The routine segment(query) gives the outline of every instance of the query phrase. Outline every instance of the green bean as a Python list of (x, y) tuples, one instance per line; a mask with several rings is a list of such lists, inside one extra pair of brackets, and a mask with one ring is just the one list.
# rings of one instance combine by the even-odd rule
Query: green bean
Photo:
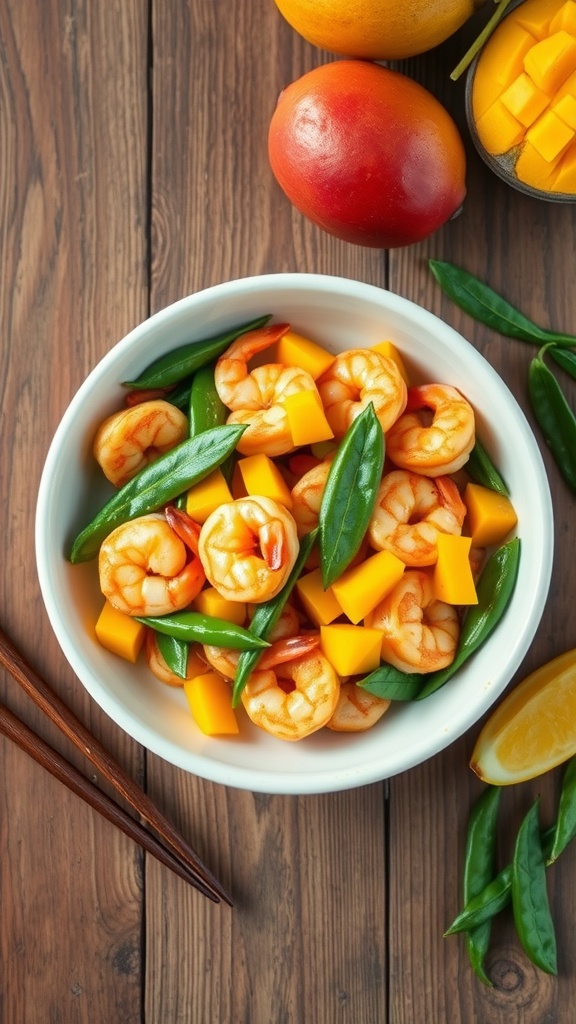
[(478, 438), (476, 436), (475, 444), (471, 452), (466, 466), (466, 470), (470, 476), (475, 482), (508, 497), (509, 493), (508, 488), (490, 458), (486, 450)]
[(555, 376), (545, 363), (543, 356), (548, 346), (544, 346), (530, 364), (528, 382), (529, 394), (533, 411), (548, 446), (564, 479), (572, 491), (576, 494), (576, 418), (565, 397)]
[(576, 757), (572, 757), (568, 763), (564, 773), (560, 795), (557, 817), (552, 845), (546, 862), (551, 865), (563, 851), (576, 835)]
[(422, 688), (426, 676), (416, 673), (406, 673), (388, 664), (383, 664), (363, 679), (357, 681), (357, 685), (378, 697), (383, 699), (403, 701), (411, 701), (418, 695)]
[(249, 331), (257, 329), (267, 324), (271, 317), (267, 315), (256, 319), (239, 327), (235, 327), (221, 334), (201, 341), (193, 342), (175, 349), (160, 357), (147, 367), (137, 379), (123, 382), (125, 387), (140, 389), (167, 387), (180, 382), (202, 366), (222, 354), (236, 338)]
[(371, 402), (352, 423), (339, 446), (332, 462), (322, 497), (319, 515), (319, 537), (322, 579), (325, 590), (339, 577), (357, 552), (368, 527), (381, 478), (384, 459), (384, 435)]
[[(251, 632), (263, 639), (267, 639), (280, 616), (294, 585), (299, 577), (316, 541), (318, 530), (316, 529), (301, 539), (298, 556), (286, 583), (279, 593), (272, 599), (257, 605), (249, 628)], [(258, 661), (261, 652), (253, 651), (245, 651), (239, 658), (233, 686), (232, 701), (232, 706), (237, 707), (246, 684)]]
[(162, 616), (135, 616), (136, 620), (157, 631), (178, 639), (243, 651), (260, 650), (270, 646), (267, 642), (248, 630), (229, 621), (195, 612), (179, 612), (170, 615)]
[(204, 431), (224, 424), (228, 414), (228, 410), (220, 398), (216, 389), (214, 377), (214, 363), (209, 363), (197, 370), (193, 377), (189, 399), (189, 428), (190, 436), (194, 436)]
[(499, 622), (507, 607), (513, 592), (517, 577), (520, 553), (520, 538), (513, 538), (494, 552), (490, 557), (482, 572), (477, 585), (478, 604), (469, 607), (462, 624), (457, 652), (452, 664), (446, 668), (430, 674), (422, 690), (416, 699), (424, 699), (443, 686), (488, 637)]
[(506, 336), (540, 345), (552, 342), (561, 347), (576, 347), (576, 336), (545, 330), (536, 325), (491, 288), (470, 273), (447, 262), (433, 260), (429, 260), (429, 267), (443, 290), (458, 306), (475, 319)]
[(572, 378), (576, 379), (576, 352), (568, 349), (558, 348), (552, 344), (548, 350), (550, 355)]
[(72, 545), (70, 559), (72, 563), (87, 561), (96, 556), (103, 540), (115, 528), (125, 522), (157, 510), (180, 495), (189, 487), (200, 480), (222, 463), (234, 449), (245, 428), (244, 424), (215, 427), (183, 442), (147, 466), (114, 494), (93, 519), (78, 535)]
[[(491, 786), (486, 788), (472, 810), (469, 821), (467, 834), (463, 884), (463, 895), (465, 905), (474, 897), (478, 895), (493, 878), (496, 848), (498, 810), (501, 797), (501, 788)], [(466, 946), (469, 959), (475, 973), (484, 984), (493, 985), (484, 970), (484, 961), (489, 945), (492, 921), (488, 920), (467, 931), (466, 936)]]
[(186, 679), (189, 648), (188, 642), (170, 635), (155, 631), (155, 637), (157, 646), (160, 653), (168, 668), (176, 675), (183, 679)]
[(557, 974), (556, 942), (546, 886), (546, 867), (538, 821), (539, 798), (537, 799), (521, 824), (516, 841), (512, 866), (512, 882), (511, 886), (513, 914), (517, 933), (526, 954), (533, 963), (549, 974)]

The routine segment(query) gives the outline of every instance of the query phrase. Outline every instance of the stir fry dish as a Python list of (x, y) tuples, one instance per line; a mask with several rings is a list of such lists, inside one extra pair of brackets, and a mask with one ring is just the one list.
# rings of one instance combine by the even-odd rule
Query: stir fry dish
[(94, 627), (100, 644), (132, 662), (144, 658), (150, 671), (166, 685), (183, 687), (195, 722), (205, 734), (232, 737), (239, 732), (238, 714), (241, 707), (254, 724), (280, 740), (298, 741), (322, 729), (360, 733), (378, 723), (393, 701), (423, 700), (446, 683), (495, 628), (510, 600), (518, 570), (520, 542), (516, 534), (517, 518), (505, 484), (476, 434), (475, 413), (466, 396), (448, 382), (411, 383), (401, 354), (390, 340), (335, 354), (265, 316), (218, 336), (179, 348), (155, 361), (137, 380), (125, 382), (126, 404), (102, 423), (93, 442), (94, 458), (116, 491), (75, 539), (69, 558), (74, 563), (96, 559), (104, 607)]

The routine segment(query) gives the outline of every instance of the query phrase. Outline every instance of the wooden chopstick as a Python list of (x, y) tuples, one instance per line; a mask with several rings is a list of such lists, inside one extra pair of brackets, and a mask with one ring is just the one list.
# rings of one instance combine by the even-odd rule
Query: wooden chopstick
[(194, 877), (215, 896), (232, 906), (232, 900), (220, 883), (202, 862), (192, 848), (146, 794), (106, 750), (49, 685), (25, 660), (22, 655), (0, 627), (0, 662), (31, 699), (63, 733), (88, 759), (97, 770), (149, 825), (177, 859), (187, 867), (190, 876)]

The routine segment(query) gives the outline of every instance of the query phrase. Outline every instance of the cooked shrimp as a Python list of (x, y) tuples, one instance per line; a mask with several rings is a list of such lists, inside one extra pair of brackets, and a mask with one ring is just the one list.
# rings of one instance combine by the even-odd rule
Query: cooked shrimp
[(330, 663), (318, 650), (283, 664), (277, 672), (272, 669), (255, 671), (250, 677), (242, 695), (243, 705), (252, 722), (277, 738), (292, 741), (303, 739), (324, 726), (333, 714), (337, 703), (340, 686), (339, 679)]
[[(173, 687), (182, 687), (185, 680), (171, 670), (161, 653), (158, 645), (156, 632), (152, 629), (147, 629), (144, 646), (146, 661), (151, 672), (162, 682)], [(202, 646), (198, 644), (190, 644), (188, 649), (187, 678), (191, 678), (195, 674), (202, 670), (199, 663), (202, 658)], [(204, 665), (203, 671), (207, 671), (208, 666)]]
[(369, 543), (377, 550), (389, 550), (409, 566), (425, 566), (434, 564), (437, 559), (437, 533), (461, 534), (466, 508), (455, 484), (448, 476), (439, 476), (433, 479), (403, 470), (395, 470), (385, 475), (378, 490), (374, 509), (368, 530)]
[(316, 385), (311, 375), (297, 367), (291, 367), (278, 363), (270, 363), (256, 367), (249, 373), (247, 364), (252, 357), (275, 342), (290, 329), (288, 324), (278, 324), (249, 332), (236, 339), (217, 362), (214, 375), (215, 385), (221, 401), (232, 411), (226, 422), (248, 425), (236, 447), (244, 455), (263, 453), (272, 456), (281, 455), (294, 449), (288, 418), (282, 403), (286, 397), (302, 390), (316, 391)]
[(114, 607), (130, 615), (139, 616), (158, 616), (184, 609), (200, 591), (205, 580), (205, 575), (198, 555), (188, 549), (188, 545), (171, 526), (164, 515), (155, 513), (131, 520), (117, 527), (102, 543), (99, 556), (99, 574), (102, 593)]
[(324, 490), (330, 469), (330, 459), (318, 464), (304, 474), (291, 490), (292, 505), (291, 512), (296, 523), (299, 537), (303, 537), (318, 525), (319, 512)]
[(390, 705), (390, 701), (376, 696), (365, 689), (356, 685), (354, 681), (349, 680), (341, 683), (339, 696), (335, 711), (326, 724), (327, 728), (340, 732), (356, 732), (365, 731), (372, 727), (383, 715)]
[(426, 572), (416, 569), (407, 569), (398, 584), (366, 618), (366, 625), (383, 631), (382, 659), (404, 672), (427, 673), (446, 667), (452, 663), (456, 652), (460, 629), (458, 613), (455, 607), (434, 599), (431, 578)]
[(252, 603), (261, 603), (275, 596), (286, 582), (297, 556), (299, 548), (295, 521), (289, 512), (278, 502), (264, 496), (251, 496), (222, 504), (210, 515), (201, 528), (199, 543), (199, 555), (207, 577), (213, 587), (227, 599)]
[[(319, 634), (311, 633), (281, 638), (272, 643), (270, 647), (265, 650), (258, 661), (257, 671), (269, 669), (309, 653), (317, 648), (319, 644)], [(240, 651), (209, 645), (204, 645), (203, 652), (206, 661), (217, 671), (226, 678), (234, 679), (240, 655)]]
[(405, 408), (407, 393), (406, 385), (394, 361), (371, 349), (352, 349), (338, 355), (331, 365), (318, 380), (318, 388), (324, 407), (325, 413), (331, 428), (337, 438), (343, 437), (351, 423), (371, 402), (384, 431), (388, 430)]
[[(283, 607), (279, 617), (270, 632), (267, 639), (271, 642), (285, 638), (294, 636), (300, 631), (300, 618), (295, 607), (288, 601)], [(251, 622), (257, 605), (248, 605), (247, 610), (249, 622)]]
[(466, 463), (475, 442), (475, 421), (474, 412), (470, 404), (455, 387), (439, 384), (428, 384), (409, 389), (407, 410), (391, 427), (386, 436), (387, 454), (397, 467), (418, 472), (426, 476), (434, 477), (455, 472)]
[(188, 431), (188, 421), (179, 409), (162, 399), (158, 399), (140, 403), (120, 411), (107, 418), (99, 428), (93, 443), (94, 455), (108, 480), (119, 488), (134, 477), (140, 470), (163, 454), (175, 447), (186, 438)]

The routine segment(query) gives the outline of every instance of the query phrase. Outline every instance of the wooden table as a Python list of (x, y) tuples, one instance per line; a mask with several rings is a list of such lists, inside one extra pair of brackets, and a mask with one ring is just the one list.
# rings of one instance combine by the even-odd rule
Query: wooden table
[[(29, 658), (182, 829), (236, 898), (235, 910), (212, 905), (141, 852), (5, 740), (0, 743), (0, 1020), (5, 1024), (141, 1024), (333, 1024), (573, 1022), (576, 976), (572, 937), (576, 918), (576, 850), (569, 850), (548, 875), (560, 950), (558, 980), (533, 969), (518, 946), (509, 917), (496, 924), (489, 961), (495, 987), (483, 988), (469, 969), (462, 941), (442, 935), (460, 904), (463, 841), (469, 809), (481, 788), (467, 767), (477, 728), (427, 763), (390, 781), (346, 793), (299, 798), (257, 795), (203, 782), (146, 753), (103, 715), (75, 680), (56, 643), (43, 608), (35, 570), (33, 528), (37, 485), (50, 440), (66, 406), (87, 373), (120, 337), (152, 312), (197, 289), (238, 276), (295, 270), (339, 274), (383, 286), (423, 304), (466, 335), (492, 361), (527, 412), (526, 381), (531, 348), (481, 329), (442, 296), (427, 267), (428, 256), (457, 262), (484, 279), (543, 326), (576, 330), (576, 208), (531, 201), (500, 183), (481, 163), (468, 141), (463, 114), (464, 82), (450, 83), (449, 72), (486, 19), (482, 14), (436, 51), (403, 66), (450, 108), (465, 134), (469, 153), (468, 196), (462, 214), (424, 244), (390, 252), (357, 248), (327, 237), (294, 211), (277, 188), (266, 160), (267, 126), (281, 86), (328, 58), (294, 34), (270, 0), (103, 0), (5, 0), (0, 6), (0, 175), (1, 623)], [(576, 644), (573, 498), (544, 450), (555, 507), (556, 555), (551, 592), (540, 630), (517, 678)], [(506, 792), (502, 856), (510, 852), (510, 837), (535, 793), (542, 792), (544, 813), (549, 815), (559, 780), (555, 774)], [(6, 677), (1, 690), (6, 703), (63, 750), (64, 745)]]

